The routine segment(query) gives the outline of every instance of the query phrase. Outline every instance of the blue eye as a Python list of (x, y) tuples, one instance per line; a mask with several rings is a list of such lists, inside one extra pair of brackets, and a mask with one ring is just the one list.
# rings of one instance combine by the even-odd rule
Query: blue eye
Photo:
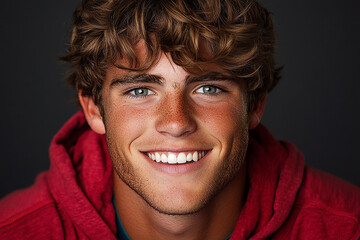
[(209, 94), (215, 94), (221, 91), (221, 89), (217, 87), (210, 85), (206, 85), (201, 87), (196, 90), (196, 93)]
[(129, 94), (135, 97), (145, 97), (149, 95), (155, 94), (155, 93), (147, 88), (141, 87), (143, 88), (137, 88), (133, 89), (128, 92)]

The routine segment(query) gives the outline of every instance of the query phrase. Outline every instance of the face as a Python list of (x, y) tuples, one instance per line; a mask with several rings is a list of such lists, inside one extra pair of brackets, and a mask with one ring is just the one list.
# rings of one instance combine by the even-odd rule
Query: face
[(199, 211), (235, 177), (244, 163), (248, 141), (248, 132), (249, 118), (246, 111), (246, 98), (240, 83), (233, 80), (215, 66), (209, 66), (204, 75), (197, 77), (191, 76), (181, 67), (173, 63), (170, 57), (163, 54), (158, 63), (146, 72), (131, 72), (112, 67), (108, 69), (102, 91), (104, 112), (103, 121), (110, 155), (119, 178), (131, 188), (153, 208), (162, 213), (175, 215), (180, 214), (189, 214)]

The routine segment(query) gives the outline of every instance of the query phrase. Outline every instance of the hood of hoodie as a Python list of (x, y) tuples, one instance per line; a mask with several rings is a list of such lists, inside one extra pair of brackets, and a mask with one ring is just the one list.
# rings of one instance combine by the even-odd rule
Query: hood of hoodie
[[(83, 232), (95, 239), (101, 228), (101, 238), (108, 234), (108, 239), (113, 238), (116, 231), (114, 208), (111, 201), (113, 192), (113, 167), (108, 152), (105, 137), (94, 132), (90, 129), (81, 110), (73, 116), (55, 136), (50, 147), (50, 157), (51, 165), (48, 176), (49, 189), (59, 206)], [(302, 154), (291, 144), (276, 141), (264, 126), (260, 125), (250, 132), (250, 139), (247, 157), (247, 169), (248, 189), (246, 201), (233, 233), (231, 239), (263, 239), (272, 234), (285, 222), (293, 205), (302, 181), (304, 169), (304, 162)]]
[(59, 206), (68, 216), (76, 226), (93, 239), (99, 239), (108, 236), (108, 239), (115, 239), (114, 234), (116, 230), (114, 209), (111, 201), (113, 192), (113, 170), (106, 144), (105, 136), (96, 133), (90, 129), (81, 110), (69, 120), (55, 136), (50, 146), (50, 169), (48, 175), (48, 180), (49, 188), (52, 194)]
[(265, 239), (277, 231), (287, 219), (294, 204), (298, 192), (302, 183), (305, 168), (304, 157), (291, 143), (277, 141), (264, 126), (260, 125), (255, 129), (250, 132), (250, 138), (247, 156), (247, 165), (248, 191), (246, 201), (236, 225), (233, 235), (233, 239)]

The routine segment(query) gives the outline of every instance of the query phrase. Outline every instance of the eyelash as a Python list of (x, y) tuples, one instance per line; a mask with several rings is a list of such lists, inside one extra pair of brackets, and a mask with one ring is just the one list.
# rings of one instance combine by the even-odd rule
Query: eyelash
[[(156, 94), (154, 92), (147, 87), (135, 87), (137, 88), (133, 88), (125, 92), (125, 96), (126, 95), (133, 98), (144, 98), (150, 95)], [(144, 91), (148, 93), (145, 95), (136, 95), (135, 92), (137, 90), (146, 90)]]
[[(132, 98), (144, 98), (150, 95), (154, 95), (155, 93), (147, 87), (135, 87), (137, 88), (133, 88), (125, 92), (125, 95)], [(217, 86), (208, 84), (206, 85), (201, 86), (195, 90), (195, 93), (199, 93), (204, 95), (217, 95), (222, 93), (223, 92), (227, 92), (227, 91)], [(213, 93), (205, 93), (204, 91), (200, 92), (199, 92), (201, 88), (202, 89), (207, 88), (205, 87), (214, 88), (215, 88), (215, 92)], [(136, 93), (134, 92), (138, 90), (145, 90), (145, 93), (147, 90), (147, 94), (145, 95), (136, 95)]]
[[(213, 85), (204, 85), (200, 87), (195, 90), (196, 93), (200, 93), (206, 95), (217, 95), (223, 93), (221, 92), (226, 92), (225, 90), (217, 86)], [(204, 91), (200, 92), (197, 92), (201, 89), (205, 90), (203, 89), (207, 87), (214, 88), (215, 88), (215, 91), (217, 92), (211, 93), (205, 93)]]

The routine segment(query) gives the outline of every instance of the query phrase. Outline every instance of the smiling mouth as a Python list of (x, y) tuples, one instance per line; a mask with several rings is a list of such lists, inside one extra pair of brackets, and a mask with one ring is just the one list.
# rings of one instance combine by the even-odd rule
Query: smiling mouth
[(196, 162), (203, 158), (209, 151), (193, 151), (189, 152), (145, 152), (144, 154), (148, 156), (149, 158), (158, 163), (177, 164), (185, 164), (189, 162)]

